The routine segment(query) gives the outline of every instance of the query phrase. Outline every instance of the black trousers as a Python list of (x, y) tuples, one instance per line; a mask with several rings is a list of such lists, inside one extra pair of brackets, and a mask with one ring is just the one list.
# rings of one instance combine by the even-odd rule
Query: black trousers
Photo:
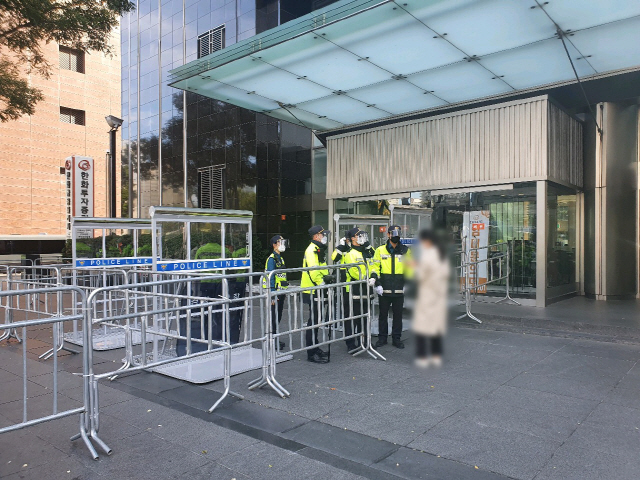
[[(192, 316), (190, 324), (191, 328), (191, 338), (208, 340), (209, 336), (209, 331), (208, 326), (209, 318), (208, 309), (204, 309), (204, 333), (201, 328), (200, 308), (194, 307), (191, 311)], [(219, 298), (222, 294), (222, 283), (218, 282), (200, 282), (198, 286), (197, 295), (202, 297)], [(212, 307), (212, 327), (211, 331), (213, 340), (222, 340), (222, 312), (218, 310), (222, 307)], [(186, 340), (179, 339), (176, 343), (177, 356), (184, 356), (187, 352), (187, 344)], [(181, 317), (179, 321), (180, 332), (182, 336), (187, 336), (187, 325), (186, 312), (181, 311)], [(207, 350), (208, 344), (197, 342), (191, 342), (191, 351), (194, 353)]]
[[(314, 298), (312, 300), (312, 294), (303, 293), (303, 302), (309, 306), (309, 318), (307, 324), (309, 327), (317, 324), (327, 317), (327, 308), (326, 303), (318, 307), (319, 301), (317, 294), (313, 295)], [(316, 328), (306, 330), (305, 341), (305, 346), (309, 347), (318, 343), (319, 328)], [(307, 353), (308, 357), (312, 357), (319, 348), (308, 348)]]
[(416, 353), (418, 358), (426, 358), (430, 356), (441, 356), (443, 351), (442, 336), (434, 336), (416, 335)]
[(396, 340), (400, 340), (402, 332), (402, 313), (404, 301), (404, 295), (383, 295), (379, 297), (379, 339), (386, 339), (388, 332), (388, 316), (390, 308), (392, 309), (393, 320), (392, 321), (392, 338)]
[[(367, 323), (365, 318), (360, 316), (365, 315), (369, 312), (369, 299), (365, 298), (361, 299), (354, 298), (351, 302), (351, 309), (346, 310), (345, 316), (360, 317), (353, 320), (344, 321), (345, 336), (348, 337), (355, 333), (362, 333), (365, 337), (367, 334)], [(357, 337), (346, 340), (347, 347), (350, 351), (360, 345)]]
[(278, 333), (277, 326), (282, 319), (283, 310), (285, 301), (285, 296), (277, 296), (273, 301), (271, 308), (271, 321), (272, 333), (274, 334)]

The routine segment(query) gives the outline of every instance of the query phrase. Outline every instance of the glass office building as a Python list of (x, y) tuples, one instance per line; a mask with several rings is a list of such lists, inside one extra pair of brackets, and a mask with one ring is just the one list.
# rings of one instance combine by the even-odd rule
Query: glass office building
[[(169, 70), (332, 3), (324, 0), (138, 0), (134, 11), (121, 19), (122, 81), (122, 161), (123, 187), (122, 216), (146, 217), (152, 205), (246, 209), (255, 213), (255, 229), (264, 247), (272, 234), (281, 233), (291, 239), (294, 251), (304, 248), (308, 239), (306, 232), (313, 222), (327, 222), (322, 152), (320, 144), (318, 166), (313, 174), (312, 157), (314, 142), (311, 130), (217, 100), (168, 86)], [(320, 210), (316, 220), (313, 210)]]

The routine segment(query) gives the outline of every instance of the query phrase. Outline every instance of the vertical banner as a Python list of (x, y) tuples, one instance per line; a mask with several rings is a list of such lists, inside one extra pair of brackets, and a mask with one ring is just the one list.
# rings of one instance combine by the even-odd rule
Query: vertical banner
[[(463, 232), (465, 244), (464, 245), (466, 256), (470, 263), (469, 267), (469, 288), (472, 288), (472, 292), (486, 294), (487, 271), (488, 267), (487, 263), (488, 249), (489, 227), (490, 213), (487, 209), (486, 211), (478, 211), (464, 212), (463, 221)], [(464, 271), (462, 280), (463, 286), (466, 279), (466, 271)]]
[[(67, 223), (68, 235), (70, 234), (71, 226), (71, 216), (76, 217), (94, 217), (94, 161), (92, 157), (77, 156), (67, 157), (65, 162), (67, 189)], [(91, 229), (77, 231), (77, 238), (90, 238), (94, 235)]]

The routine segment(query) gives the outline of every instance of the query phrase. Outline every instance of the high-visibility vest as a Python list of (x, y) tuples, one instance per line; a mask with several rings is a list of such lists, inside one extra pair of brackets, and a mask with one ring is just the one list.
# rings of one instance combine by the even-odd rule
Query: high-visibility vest
[[(276, 256), (275, 252), (272, 252), (265, 262), (265, 272), (273, 271), (268, 269), (269, 259), (273, 259), (275, 263), (275, 270), (286, 269), (284, 259), (279, 255)], [(272, 276), (274, 280), (276, 291), (286, 287), (283, 286), (282, 283), (287, 281), (287, 274), (284, 272), (280, 273), (276, 273)], [(262, 281), (262, 287), (266, 289), (268, 286), (267, 281), (267, 277), (265, 276)]]
[(411, 260), (411, 250), (400, 242), (392, 253), (390, 250), (391, 246), (389, 241), (386, 244), (379, 247), (375, 250), (372, 266), (372, 272), (371, 276), (379, 278), (380, 283), (383, 289), (383, 294), (392, 295), (397, 295), (402, 294), (406, 279), (410, 277), (411, 273), (409, 264)]
[[(370, 271), (374, 260), (369, 256), (365, 259), (364, 253), (355, 248), (352, 248), (343, 255), (343, 263), (345, 264), (364, 263), (360, 265), (353, 266), (346, 268), (346, 281), (350, 283), (359, 282), (351, 288), (353, 299), (359, 299), (362, 291), (366, 297), (366, 286), (363, 287), (361, 281), (368, 279), (367, 274), (367, 267), (365, 263), (369, 266)], [(350, 290), (347, 287), (347, 292)]]
[[(318, 269), (311, 271), (302, 271), (301, 288), (307, 288), (319, 285), (323, 282), (323, 277), (329, 274), (329, 269)], [(320, 250), (318, 246), (312, 242), (304, 252), (303, 267), (310, 267), (327, 266), (326, 260), (320, 261), (319, 256)], [(303, 293), (312, 293), (308, 290)]]

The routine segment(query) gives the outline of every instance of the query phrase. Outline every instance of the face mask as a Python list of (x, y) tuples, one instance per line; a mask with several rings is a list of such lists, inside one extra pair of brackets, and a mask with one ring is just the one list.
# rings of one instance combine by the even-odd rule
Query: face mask
[(398, 236), (392, 236), (391, 238), (391, 242), (395, 244), (398, 244), (400, 241), (400, 237)]
[(324, 235), (321, 239), (321, 243), (324, 245), (326, 245), (328, 241), (327, 237), (325, 236)]
[(285, 252), (286, 248), (287, 247), (283, 244), (279, 244), (281, 245), (278, 245), (278, 250), (280, 253)]

